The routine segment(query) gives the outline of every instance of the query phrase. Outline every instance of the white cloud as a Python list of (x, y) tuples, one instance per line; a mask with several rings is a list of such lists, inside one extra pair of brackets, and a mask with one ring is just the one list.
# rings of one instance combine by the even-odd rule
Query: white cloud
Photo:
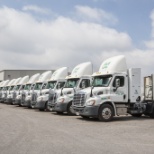
[(143, 72), (152, 73), (153, 68), (154, 64), (153, 55), (153, 51), (149, 49), (144, 51), (138, 49), (134, 49), (130, 37), (127, 33), (119, 32), (117, 30), (100, 25), (102, 24), (91, 22), (81, 22), (68, 18), (59, 15), (56, 19), (37, 21), (35, 17), (25, 12), (5, 7), (0, 8), (0, 34), (0, 63), (1, 69), (10, 69), (8, 68), (20, 69), (24, 68), (31, 69), (44, 69), (42, 68), (51, 69), (63, 66), (67, 66), (71, 68), (81, 62), (92, 61), (95, 69), (93, 70), (97, 71), (102, 61), (109, 57), (120, 54), (126, 55), (127, 61), (129, 67), (143, 67)]
[(152, 22), (151, 24), (152, 28), (151, 36), (151, 40), (145, 41), (145, 44), (147, 48), (154, 49), (154, 10), (153, 10), (150, 15), (150, 18)]
[(47, 14), (51, 13), (49, 12), (51, 11), (45, 8), (42, 8), (35, 5), (26, 5), (28, 6), (24, 6), (22, 10), (25, 11), (32, 11), (36, 13)]
[(116, 24), (118, 21), (118, 19), (112, 14), (105, 11), (101, 9), (96, 8), (92, 8), (88, 6), (76, 6), (75, 9), (76, 7), (77, 14), (85, 20), (89, 20), (101, 22), (108, 23)]

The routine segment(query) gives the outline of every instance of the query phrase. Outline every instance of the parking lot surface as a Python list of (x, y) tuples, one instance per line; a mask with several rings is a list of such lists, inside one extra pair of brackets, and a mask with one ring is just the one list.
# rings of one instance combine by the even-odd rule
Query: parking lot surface
[(78, 116), (57, 115), (57, 114), (49, 112), (39, 112), (41, 111), (10, 105), (0, 104), (0, 153), (3, 154), (154, 154), (154, 120), (147, 117), (136, 118), (129, 116), (119, 117), (115, 117), (113, 121), (108, 123), (102, 122), (97, 121), (99, 120), (93, 119), (86, 120)]

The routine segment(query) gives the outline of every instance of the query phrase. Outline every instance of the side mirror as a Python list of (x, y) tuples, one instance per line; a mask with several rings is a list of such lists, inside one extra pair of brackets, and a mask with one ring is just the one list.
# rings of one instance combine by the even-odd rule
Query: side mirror
[(116, 90), (119, 86), (120, 88), (120, 79), (116, 79), (115, 84)]

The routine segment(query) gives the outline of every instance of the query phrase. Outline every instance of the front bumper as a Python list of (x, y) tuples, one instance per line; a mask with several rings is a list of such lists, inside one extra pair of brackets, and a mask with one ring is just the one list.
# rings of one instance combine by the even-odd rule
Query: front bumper
[(45, 109), (45, 105), (46, 101), (38, 101), (37, 103), (36, 101), (35, 108), (38, 109)]
[(93, 106), (79, 107), (73, 106), (73, 108), (76, 114), (78, 115), (90, 117), (98, 117), (99, 106)]
[(31, 100), (30, 104), (32, 108), (35, 108), (37, 102), (35, 101), (32, 102)]
[(12, 104), (13, 99), (11, 98), (7, 98), (5, 101), (5, 103), (10, 104)]
[(56, 103), (54, 107), (53, 106), (53, 111), (60, 112), (67, 112), (67, 107), (68, 103)]
[(30, 107), (31, 105), (31, 101), (29, 100), (25, 100), (22, 104), (23, 107)]
[(12, 104), (16, 105), (20, 105), (21, 103), (21, 99), (15, 99), (14, 103)]
[(6, 100), (6, 98), (2, 98), (1, 97), (0, 102), (5, 102)]

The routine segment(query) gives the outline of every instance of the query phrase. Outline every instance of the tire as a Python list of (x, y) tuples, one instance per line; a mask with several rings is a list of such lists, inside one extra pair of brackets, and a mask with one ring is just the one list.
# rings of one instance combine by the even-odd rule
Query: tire
[(44, 111), (44, 109), (39, 109), (39, 111)]
[(85, 119), (89, 119), (89, 117), (81, 115), (82, 118)]
[(61, 112), (57, 111), (56, 113), (60, 115), (61, 114), (63, 114), (63, 112)]
[(67, 114), (70, 115), (75, 115), (75, 113), (73, 111), (72, 106), (72, 102), (70, 102), (67, 107)]
[(139, 113), (140, 114), (130, 114), (134, 117), (141, 117), (143, 115)]
[(113, 108), (112, 106), (108, 104), (105, 104), (101, 106), (99, 110), (98, 117), (99, 120), (101, 121), (108, 122), (112, 120), (113, 116), (114, 113)]

